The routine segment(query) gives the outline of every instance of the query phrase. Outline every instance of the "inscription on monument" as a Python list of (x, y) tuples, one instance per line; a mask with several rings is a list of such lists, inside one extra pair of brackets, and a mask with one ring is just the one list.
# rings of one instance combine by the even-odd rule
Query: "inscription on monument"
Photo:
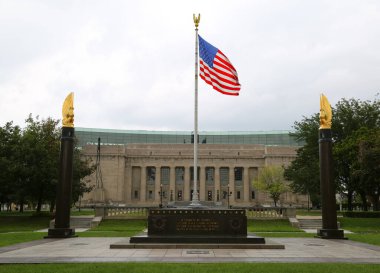
[(209, 232), (212, 231), (216, 231), (220, 229), (220, 226), (218, 222), (212, 219), (204, 218), (197, 218), (199, 219), (191, 218), (182, 218), (184, 219), (179, 219), (176, 223), (176, 230), (179, 231), (205, 231)]
[(158, 210), (152, 209), (148, 217), (148, 235), (182, 236), (191, 235), (214, 236), (238, 235), (245, 236), (247, 235), (247, 228), (245, 210), (197, 210), (175, 209), (162, 209)]

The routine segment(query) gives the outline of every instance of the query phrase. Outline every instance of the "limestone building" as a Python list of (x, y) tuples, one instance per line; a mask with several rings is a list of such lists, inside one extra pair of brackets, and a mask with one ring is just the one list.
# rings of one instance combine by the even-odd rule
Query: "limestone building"
[[(95, 164), (97, 153), (97, 142), (100, 137), (100, 157), (101, 179), (94, 174), (89, 178), (92, 184), (96, 186), (94, 190), (84, 196), (82, 202), (86, 204), (93, 204), (102, 203), (135, 206), (157, 206), (162, 202), (164, 206), (176, 203), (185, 203), (191, 201), (193, 186), (193, 148), (191, 132), (168, 132), (134, 131), (76, 128), (76, 135), (84, 156), (90, 157)], [(302, 145), (289, 136), (289, 132), (200, 132), (199, 139), (198, 174), (198, 182), (199, 198), (201, 202), (219, 205), (246, 206), (261, 205), (274, 205), (267, 193), (259, 191), (253, 187), (252, 182), (258, 175), (261, 168), (271, 165), (287, 165), (295, 158), (297, 149)], [(280, 203), (284, 206), (303, 206), (307, 205), (307, 197), (303, 195), (297, 195), (290, 192), (283, 194)]]

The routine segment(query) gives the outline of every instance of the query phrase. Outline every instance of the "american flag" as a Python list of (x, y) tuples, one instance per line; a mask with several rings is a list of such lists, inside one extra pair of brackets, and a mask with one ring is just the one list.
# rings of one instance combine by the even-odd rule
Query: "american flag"
[(226, 56), (218, 49), (206, 41), (199, 35), (198, 36), (199, 38), (200, 76), (206, 83), (212, 85), (215, 90), (223, 94), (230, 95), (238, 96), (239, 94), (240, 86), (236, 69), (233, 66)]

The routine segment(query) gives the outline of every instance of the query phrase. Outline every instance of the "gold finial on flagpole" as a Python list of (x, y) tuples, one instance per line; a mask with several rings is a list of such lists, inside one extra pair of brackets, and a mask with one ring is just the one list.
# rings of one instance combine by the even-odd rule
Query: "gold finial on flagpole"
[(193, 20), (196, 28), (198, 28), (200, 20), (200, 15), (199, 13), (197, 17), (194, 13), (193, 15)]

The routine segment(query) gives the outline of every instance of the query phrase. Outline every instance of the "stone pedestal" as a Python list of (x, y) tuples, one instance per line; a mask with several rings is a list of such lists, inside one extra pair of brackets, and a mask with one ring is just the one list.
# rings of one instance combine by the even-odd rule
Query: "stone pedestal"
[(70, 219), (71, 197), (72, 184), (73, 172), (73, 160), (74, 138), (74, 128), (68, 127), (62, 127), (61, 145), (60, 160), (59, 179), (57, 187), (56, 210), (55, 219), (55, 223), (54, 228), (48, 230), (48, 235), (44, 238), (64, 238), (75, 237), (75, 229), (70, 228)]

